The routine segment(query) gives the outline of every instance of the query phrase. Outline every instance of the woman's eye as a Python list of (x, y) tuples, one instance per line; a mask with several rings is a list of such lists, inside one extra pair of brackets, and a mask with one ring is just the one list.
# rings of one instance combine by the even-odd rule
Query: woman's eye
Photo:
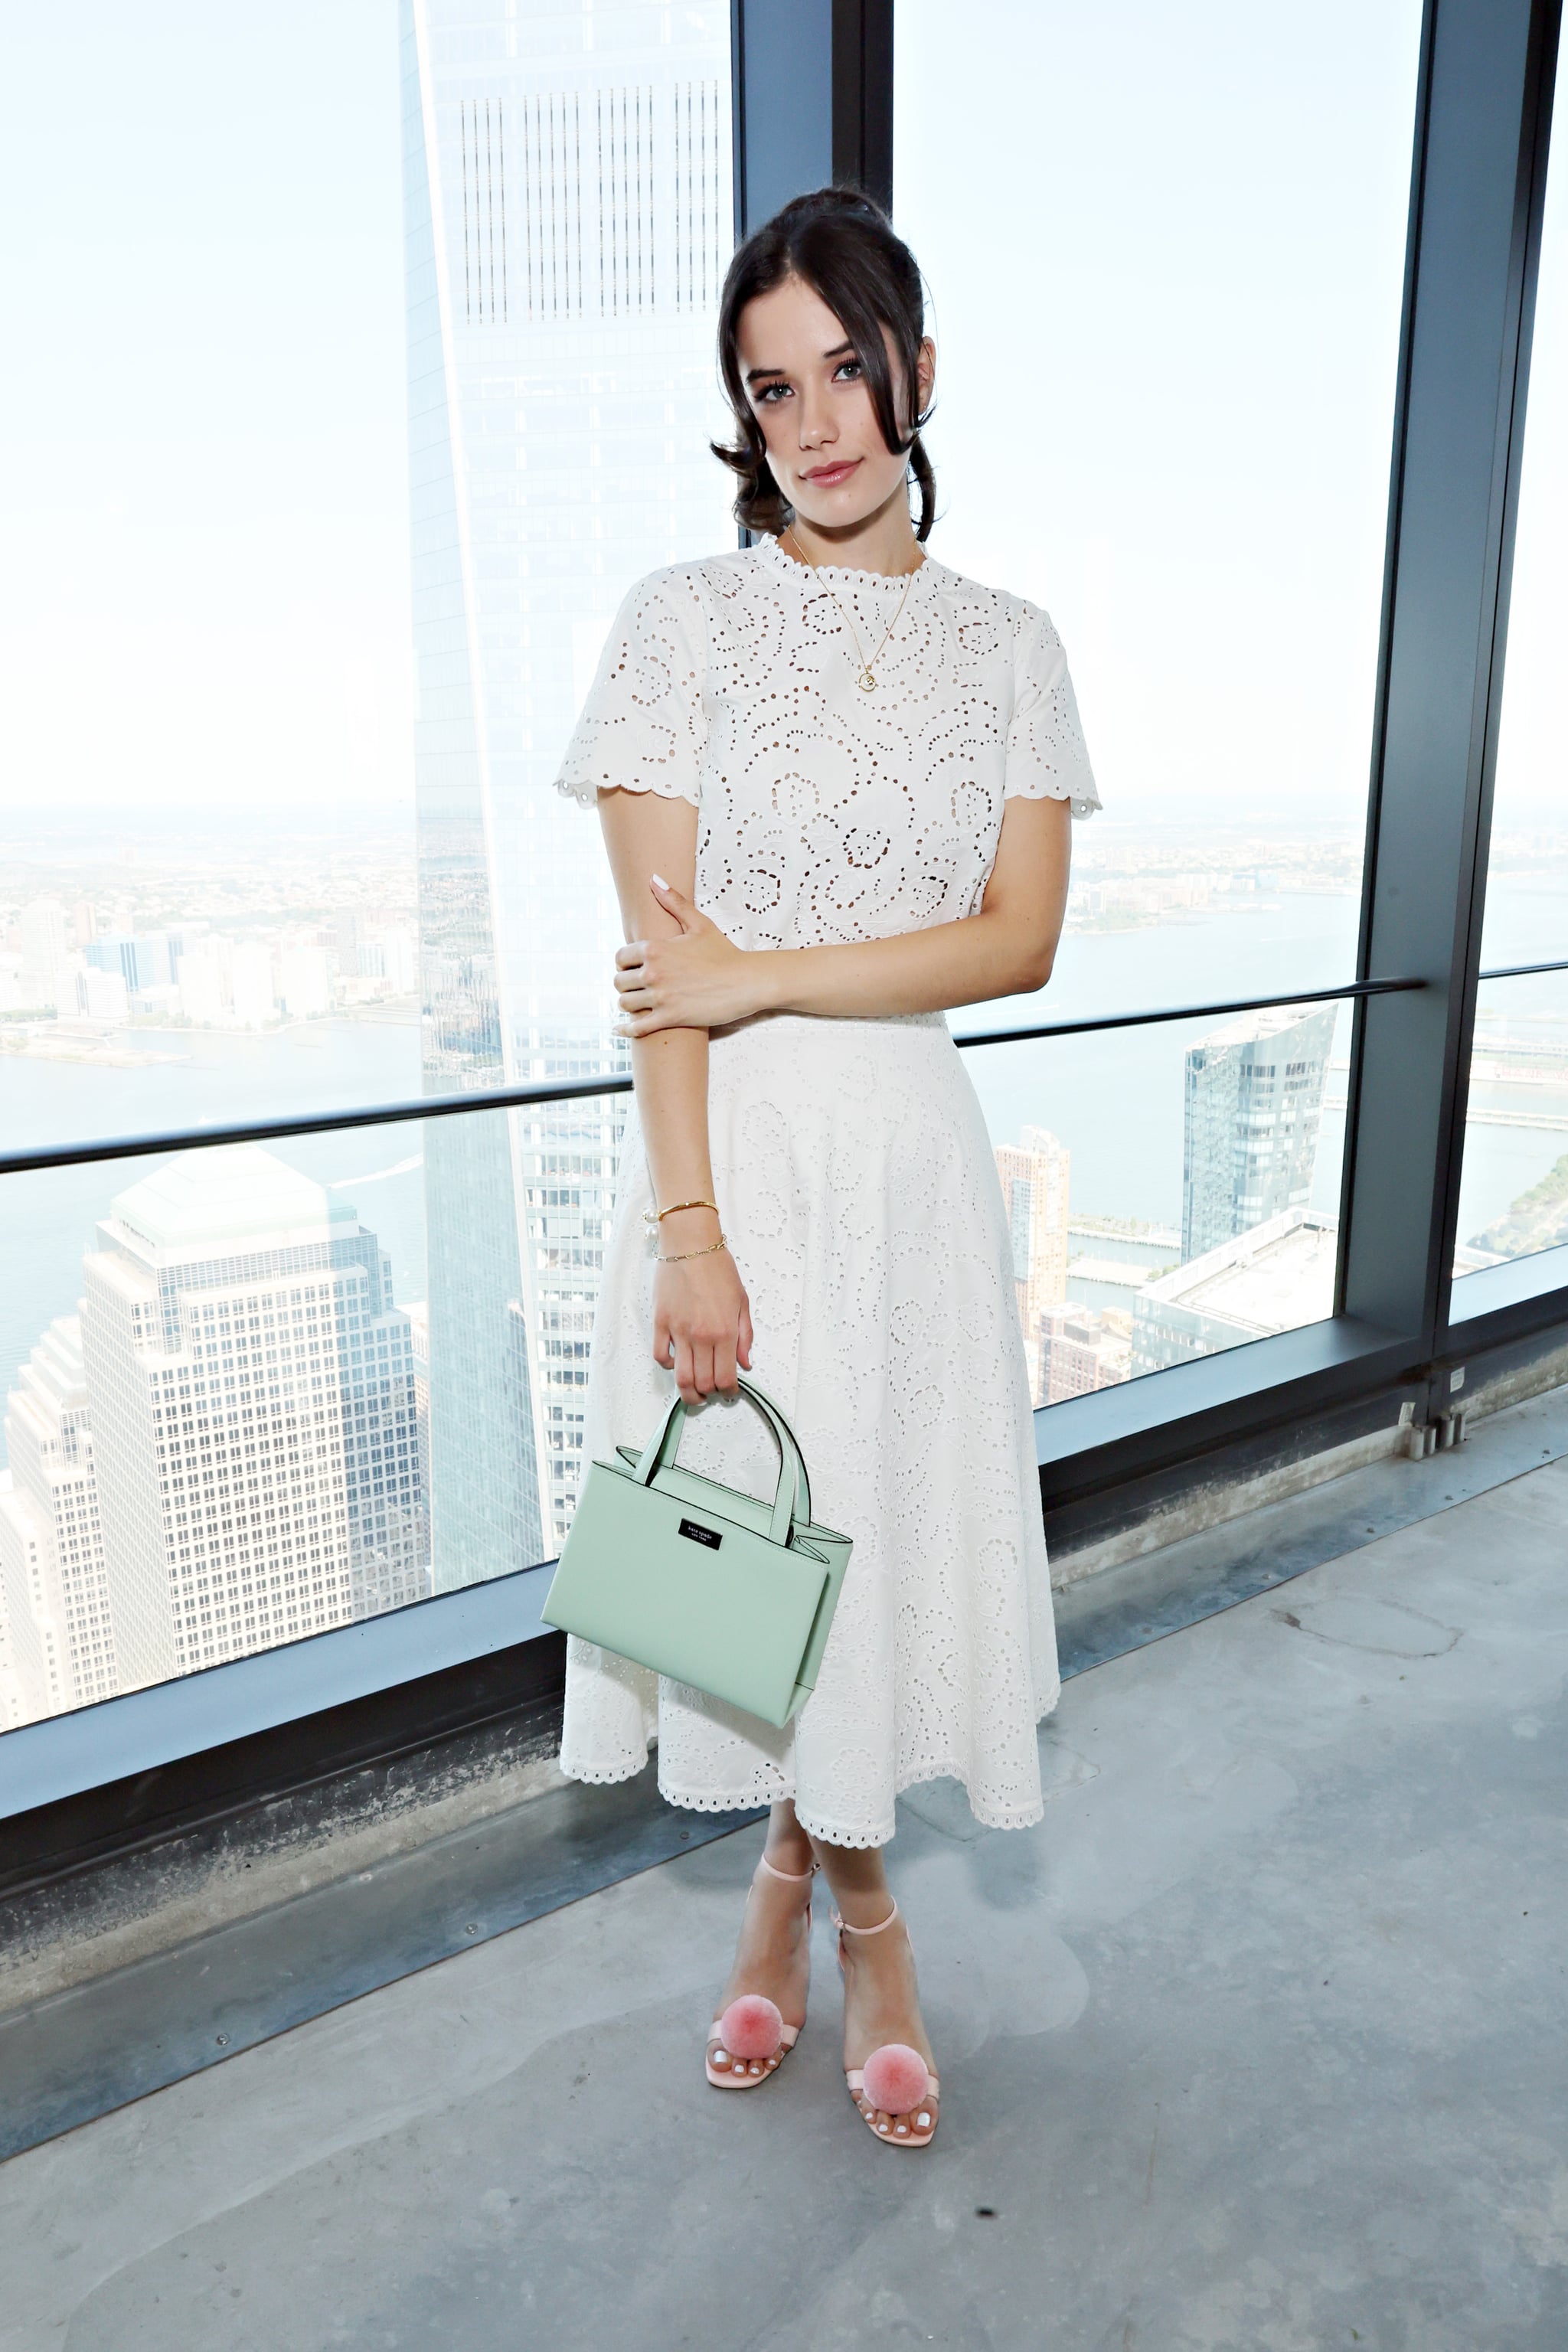
[(858, 359), (852, 358), (841, 362), (835, 372), (835, 380), (852, 380), (858, 377), (862, 373), (861, 364)]
[(757, 405), (777, 404), (777, 401), (788, 392), (789, 388), (786, 383), (780, 383), (769, 385), (762, 389), (755, 396)]

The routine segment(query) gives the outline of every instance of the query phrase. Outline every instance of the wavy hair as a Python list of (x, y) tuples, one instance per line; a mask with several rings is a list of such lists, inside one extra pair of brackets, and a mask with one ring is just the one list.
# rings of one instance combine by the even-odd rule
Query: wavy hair
[(734, 444), (711, 443), (712, 451), (739, 478), (733, 510), (740, 524), (755, 532), (775, 533), (786, 527), (794, 513), (768, 467), (765, 439), (742, 384), (738, 348), (739, 321), (748, 303), (793, 277), (811, 287), (839, 320), (862, 365), (879, 425), (889, 452), (906, 453), (921, 497), (916, 536), (924, 542), (935, 520), (935, 478), (920, 436), (931, 410), (901, 415), (883, 330), (890, 336), (902, 384), (912, 400), (924, 329), (924, 294), (915, 258), (874, 201), (858, 190), (828, 187), (795, 198), (741, 244), (732, 259), (721, 292), (718, 328), (719, 373), (738, 427)]

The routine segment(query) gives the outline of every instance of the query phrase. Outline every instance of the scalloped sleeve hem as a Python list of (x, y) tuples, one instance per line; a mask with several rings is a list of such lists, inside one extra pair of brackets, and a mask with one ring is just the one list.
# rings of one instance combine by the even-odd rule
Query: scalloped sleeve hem
[(1003, 797), (1052, 798), (1068, 802), (1074, 818), (1085, 818), (1102, 807), (1089, 762), (1065, 650), (1048, 614), (1031, 609), (1026, 625), (1020, 632), (1016, 662), (1014, 710), (1007, 739)]
[(600, 790), (620, 789), (640, 793), (650, 792), (660, 798), (683, 798), (695, 806), (700, 807), (700, 794), (696, 786), (629, 775), (606, 776), (602, 782), (593, 777), (574, 774), (564, 768), (554, 781), (557, 791), (584, 809), (595, 809)]
[(584, 808), (594, 808), (600, 791), (621, 789), (701, 803), (700, 770), (709, 733), (705, 698), (709, 656), (707, 623), (695, 567), (679, 567), (647, 576), (631, 590), (616, 616), (557, 776), (556, 789)]

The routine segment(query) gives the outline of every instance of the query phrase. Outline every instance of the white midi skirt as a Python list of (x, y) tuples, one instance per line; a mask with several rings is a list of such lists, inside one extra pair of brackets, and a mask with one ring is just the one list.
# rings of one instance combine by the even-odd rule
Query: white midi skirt
[[(952, 1775), (985, 1826), (1026, 1826), (1042, 1816), (1036, 1724), (1056, 1704), (1059, 1685), (1029, 1397), (1005, 1214), (991, 1147), (973, 1086), (941, 1014), (858, 1019), (770, 1014), (712, 1033), (709, 1119), (717, 1201), (754, 1318), (752, 1372), (790, 1418), (808, 1467), (816, 1519), (852, 1537), (854, 1549), (816, 1691), (784, 1730), (574, 1638), (569, 1641), (562, 1770), (583, 1781), (611, 1782), (637, 1773), (657, 1739), (659, 1790), (671, 1803), (705, 1811), (761, 1806), (789, 1796), (810, 1832), (844, 1846), (878, 1846), (893, 1836), (895, 1794), (926, 1779)], [(629, 1118), (590, 1363), (584, 1436), (589, 1458), (646, 1442), (674, 1384), (651, 1357), (652, 1247), (641, 1217), (652, 1196), (635, 1107)], [(766, 1425), (744, 1400), (712, 1397), (688, 1413), (680, 1462), (728, 1484), (772, 1496), (778, 1456)]]

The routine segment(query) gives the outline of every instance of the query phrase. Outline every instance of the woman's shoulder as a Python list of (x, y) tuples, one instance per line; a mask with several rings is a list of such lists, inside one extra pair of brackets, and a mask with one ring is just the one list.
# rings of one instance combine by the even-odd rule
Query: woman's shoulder
[(623, 608), (629, 616), (647, 613), (707, 610), (731, 600), (758, 574), (759, 550), (737, 548), (663, 566), (644, 575), (626, 592)]
[(1009, 651), (1016, 659), (1026, 659), (1041, 647), (1055, 649), (1060, 642), (1047, 610), (1015, 591), (994, 587), (928, 557), (934, 566), (933, 589), (949, 611), (952, 623), (966, 633), (971, 642), (987, 641), (995, 649)]

